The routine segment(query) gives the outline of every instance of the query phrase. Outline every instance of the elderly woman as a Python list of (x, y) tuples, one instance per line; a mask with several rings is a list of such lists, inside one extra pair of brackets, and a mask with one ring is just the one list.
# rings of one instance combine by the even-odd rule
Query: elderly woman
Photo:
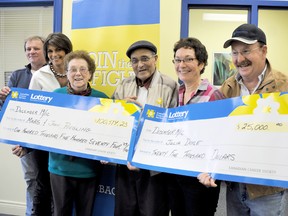
[[(76, 215), (92, 215), (95, 196), (98, 185), (98, 179), (100, 172), (100, 162), (88, 159), (75, 157), (51, 152), (49, 155), (49, 168), (52, 191), (54, 203), (54, 216), (72, 215), (74, 205)], [(86, 51), (75, 51), (65, 56), (64, 67), (67, 72), (68, 83), (65, 87), (57, 89), (54, 92), (92, 97), (108, 98), (106, 94), (91, 88), (89, 81), (92, 80), (95, 69), (95, 65), (94, 61)]]
[[(210, 84), (207, 79), (201, 79), (201, 74), (203, 74), (207, 63), (208, 55), (205, 47), (197, 38), (184, 38), (175, 43), (174, 48), (174, 59), (173, 61), (178, 78), (182, 81), (182, 83), (179, 89), (179, 105), (181, 106), (189, 104), (199, 103), (212, 101), (222, 99), (224, 98), (218, 89)], [(176, 176), (176, 181), (180, 189), (180, 194), (182, 194), (182, 200), (178, 198), (177, 203), (183, 203), (184, 205), (183, 209), (186, 211), (180, 215), (207, 216), (211, 216), (215, 214), (219, 197), (220, 187), (208, 188), (203, 185), (195, 177), (181, 176)]]

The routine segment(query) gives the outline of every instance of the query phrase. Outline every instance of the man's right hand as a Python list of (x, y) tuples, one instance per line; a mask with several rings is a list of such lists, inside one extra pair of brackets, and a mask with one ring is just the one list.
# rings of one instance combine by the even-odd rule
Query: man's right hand
[(216, 184), (214, 179), (211, 177), (209, 173), (200, 173), (197, 177), (197, 178), (201, 184), (202, 183), (204, 186), (209, 187), (217, 187), (217, 184)]
[(0, 91), (0, 99), (4, 101), (10, 92), (11, 90), (8, 86), (4, 86)]
[(21, 158), (22, 157), (27, 154), (27, 149), (22, 147), (18, 145), (17, 145), (13, 147), (12, 148), (12, 153), (17, 156)]

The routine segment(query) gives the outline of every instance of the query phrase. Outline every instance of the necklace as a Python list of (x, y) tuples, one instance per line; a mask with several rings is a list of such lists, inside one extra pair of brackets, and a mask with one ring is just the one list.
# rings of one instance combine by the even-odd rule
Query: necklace
[(54, 70), (52, 63), (49, 63), (50, 69), (53, 73), (55, 77), (58, 77), (63, 78), (67, 76), (66, 74), (59, 73)]

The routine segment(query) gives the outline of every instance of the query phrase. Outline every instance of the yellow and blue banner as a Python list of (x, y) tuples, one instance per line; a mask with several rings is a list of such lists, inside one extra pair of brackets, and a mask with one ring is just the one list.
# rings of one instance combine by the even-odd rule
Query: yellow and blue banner
[(160, 30), (160, 0), (139, 0), (135, 1), (127, 0), (78, 0), (73, 1), (72, 16), (72, 39), (74, 50), (81, 49), (87, 50), (95, 60), (97, 66), (91, 85), (95, 88), (106, 93), (110, 97), (118, 84), (125, 78), (134, 74), (127, 56), (126, 51), (131, 44), (138, 40), (147, 40), (153, 43), (159, 48)]

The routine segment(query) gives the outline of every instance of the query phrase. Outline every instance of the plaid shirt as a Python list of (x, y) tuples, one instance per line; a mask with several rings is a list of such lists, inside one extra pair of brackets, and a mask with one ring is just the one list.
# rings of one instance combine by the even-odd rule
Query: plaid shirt
[(197, 90), (191, 94), (190, 99), (186, 104), (184, 104), (184, 100), (185, 86), (184, 84), (181, 85), (179, 89), (179, 106), (182, 106), (188, 104), (199, 103), (213, 101), (217, 100), (224, 99), (224, 97), (222, 93), (220, 92), (218, 88), (210, 84), (208, 80), (207, 79), (203, 79), (200, 84)]

